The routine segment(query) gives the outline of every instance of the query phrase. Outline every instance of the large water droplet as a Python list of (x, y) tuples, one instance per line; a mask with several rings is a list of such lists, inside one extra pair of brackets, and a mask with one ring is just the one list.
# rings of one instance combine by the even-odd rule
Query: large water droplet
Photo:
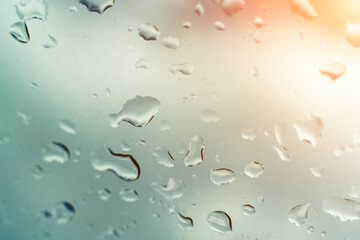
[(42, 150), (43, 159), (44, 161), (49, 163), (53, 162), (64, 163), (70, 159), (70, 152), (66, 145), (65, 145), (62, 143), (53, 141), (48, 145), (43, 147)]
[(119, 197), (124, 201), (127, 202), (135, 202), (139, 200), (139, 195), (135, 189), (131, 188), (124, 188), (126, 189), (122, 189), (119, 193)]
[(254, 215), (256, 211), (255, 208), (254, 206), (253, 208), (253, 206), (249, 204), (244, 204), (246, 205), (242, 205), (241, 210), (243, 214), (248, 216), (253, 215)]
[(16, 40), (21, 43), (27, 43), (30, 41), (30, 37), (26, 23), (27, 22), (21, 21), (19, 22), (17, 22), (10, 26), (9, 30), (9, 34)]
[(160, 34), (160, 32), (157, 27), (149, 23), (141, 23), (138, 28), (139, 34), (144, 40), (149, 41), (153, 40), (157, 40)]
[(101, 14), (114, 5), (115, 0), (79, 0), (79, 3), (85, 5), (89, 12), (95, 12)]
[(203, 151), (205, 147), (205, 143), (203, 139), (200, 136), (196, 135), (192, 137), (190, 142), (187, 154), (184, 160), (185, 165), (189, 167), (193, 167), (199, 165), (203, 160)]
[(14, 4), (17, 13), (20, 19), (24, 20), (25, 21), (31, 19), (35, 19), (46, 20), (48, 13), (48, 7), (47, 3), (43, 0), (16, 0)]
[(264, 170), (263, 164), (262, 164), (259, 162), (254, 161), (247, 164), (244, 169), (244, 173), (248, 176), (252, 178), (257, 178), (261, 175), (263, 174)]
[(344, 33), (346, 41), (347, 41), (352, 45), (355, 47), (360, 47), (360, 23), (347, 23), (345, 27)]
[(294, 123), (294, 128), (296, 129), (298, 136), (299, 140), (302, 141), (309, 143), (313, 146), (311, 147), (316, 147), (318, 144), (319, 140), (322, 135), (323, 127), (324, 129), (322, 120), (318, 117), (313, 115), (309, 115), (307, 120), (303, 121), (299, 121)]
[(288, 0), (290, 7), (291, 11), (298, 14), (303, 17), (309, 20), (315, 19), (318, 15), (317, 13), (312, 6), (309, 0)]
[(183, 194), (184, 189), (185, 187), (182, 181), (174, 178), (169, 178), (167, 185), (162, 185), (161, 183), (155, 182), (151, 184), (152, 189), (160, 194), (160, 195), (169, 200), (174, 200), (172, 199), (180, 198)]
[(170, 36), (166, 37), (164, 37), (163, 40), (163, 45), (168, 48), (171, 49), (177, 49), (179, 47), (180, 43), (180, 41), (176, 38), (174, 38)]
[(110, 123), (111, 127), (115, 128), (123, 121), (127, 122), (131, 124), (136, 127), (143, 127), (147, 125), (159, 111), (160, 105), (161, 105), (159, 100), (155, 98), (148, 96), (136, 96), (136, 97), (127, 101), (123, 106), (120, 112), (111, 114), (109, 116)]
[(306, 221), (308, 217), (308, 209), (311, 204), (309, 203), (305, 204), (301, 204), (294, 207), (290, 210), (288, 217), (288, 219), (291, 223), (296, 225), (297, 226), (302, 226)]
[(226, 212), (222, 211), (212, 211), (214, 212), (210, 212), (207, 217), (207, 221), (211, 229), (212, 229), (220, 233), (227, 233), (232, 232), (232, 222), (230, 217)]
[(72, 134), (76, 134), (76, 130), (77, 126), (76, 125), (73, 121), (64, 119), (64, 120), (59, 121), (59, 127), (64, 131), (67, 133)]
[(346, 221), (352, 221), (359, 220), (360, 218), (360, 202), (350, 199), (343, 197), (338, 196), (336, 197), (332, 197), (326, 198), (323, 200), (322, 207), (324, 212), (336, 217), (338, 217), (341, 221), (345, 222)]
[(178, 73), (180, 73), (186, 75), (190, 75), (192, 74), (194, 70), (194, 66), (192, 64), (185, 62), (186, 63), (176, 64), (172, 64), (169, 68), (170, 71), (175, 74)]
[(69, 202), (67, 201), (61, 201), (56, 204), (54, 210), (54, 214), (56, 221), (57, 224), (65, 224), (71, 221), (74, 217), (76, 213), (75, 207)]
[(120, 154), (112, 152), (111, 149), (104, 147), (100, 147), (90, 153), (92, 165), (96, 170), (101, 171), (108, 171), (112, 172), (117, 175), (121, 179), (129, 181), (133, 181), (137, 180), (140, 176), (140, 167), (136, 160), (135, 160), (133, 156), (126, 154)]
[(155, 157), (158, 163), (163, 166), (168, 167), (174, 167), (174, 159), (170, 153), (166, 146), (159, 146), (157, 147), (156, 147), (153, 154)]
[(324, 75), (328, 76), (334, 81), (335, 81), (344, 74), (346, 70), (346, 66), (343, 64), (334, 62), (321, 66), (319, 69), (320, 73), (321, 73)]
[(220, 119), (220, 117), (218, 113), (210, 109), (206, 109), (202, 111), (201, 112), (201, 118), (203, 122), (207, 123), (211, 123), (218, 122)]
[(245, 7), (245, 1), (243, 0), (223, 0), (222, 6), (222, 10), (224, 11), (226, 15), (231, 16), (239, 11)]
[(174, 208), (170, 208), (169, 210), (169, 214), (175, 217), (180, 227), (184, 229), (192, 229), (193, 227), (193, 220), (189, 217), (187, 217), (181, 214), (178, 210)]
[(234, 181), (236, 176), (234, 172), (234, 171), (231, 170), (227, 168), (218, 168), (220, 169), (211, 170), (210, 173), (210, 178), (212, 182), (216, 185), (223, 185), (228, 184)]

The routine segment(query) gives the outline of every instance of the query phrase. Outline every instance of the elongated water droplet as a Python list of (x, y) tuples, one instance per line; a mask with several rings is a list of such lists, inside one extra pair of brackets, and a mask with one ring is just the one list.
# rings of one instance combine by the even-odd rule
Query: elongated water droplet
[(43, 160), (46, 162), (51, 163), (53, 162), (64, 163), (70, 159), (70, 152), (66, 145), (65, 145), (62, 143), (53, 141), (48, 145), (43, 147), (42, 150)]
[(15, 9), (16, 7), (16, 12), (20, 19), (25, 21), (31, 19), (35, 19), (46, 20), (48, 13), (48, 7), (47, 3), (43, 0), (16, 0), (14, 3)]
[(122, 179), (128, 181), (133, 181), (137, 180), (140, 176), (140, 167), (138, 163), (133, 156), (126, 154), (113, 153), (111, 149), (104, 147), (100, 147), (95, 150), (91, 152), (90, 156), (93, 168), (99, 171), (108, 171), (112, 172)]
[(202, 111), (201, 112), (201, 118), (203, 122), (208, 123), (214, 123), (219, 121), (220, 120), (220, 116), (214, 111), (210, 109), (206, 109)]
[(346, 41), (350, 43), (353, 47), (360, 47), (360, 23), (346, 23), (344, 33)]
[(192, 229), (193, 227), (193, 220), (189, 217), (187, 217), (183, 215), (177, 210), (174, 208), (170, 208), (169, 211), (169, 215), (174, 216), (176, 219), (180, 227), (184, 229)]
[(60, 121), (59, 122), (59, 127), (64, 131), (67, 133), (72, 134), (76, 134), (76, 130), (77, 126), (76, 125), (73, 121), (64, 119)]
[(110, 199), (112, 194), (111, 195), (111, 191), (107, 188), (102, 188), (104, 189), (100, 189), (98, 192), (99, 197), (102, 201), (106, 201)]
[(135, 64), (135, 68), (138, 69), (148, 69), (150, 64), (149, 65), (149, 60), (145, 58), (140, 58)]
[(127, 202), (135, 202), (139, 200), (139, 195), (135, 189), (131, 188), (124, 188), (126, 189), (122, 189), (119, 193), (119, 197), (124, 201)]
[(311, 147), (316, 147), (318, 144), (319, 140), (322, 135), (323, 127), (324, 129), (322, 120), (318, 117), (314, 115), (309, 115), (307, 120), (303, 121), (299, 121), (294, 123), (294, 128), (295, 128), (298, 135), (299, 140), (302, 141), (309, 143), (313, 146)]
[(246, 205), (242, 205), (241, 209), (243, 214), (248, 216), (253, 215), (254, 215), (256, 211), (254, 207), (253, 206), (249, 204), (244, 204)]
[(333, 80), (331, 81), (335, 81), (344, 74), (346, 70), (346, 66), (340, 63), (333, 62), (322, 66), (319, 69), (320, 73), (321, 73), (324, 75), (328, 76)]
[(239, 11), (245, 7), (245, 1), (243, 0), (223, 0), (222, 7), (222, 9), (226, 15), (231, 16)]
[(226, 28), (224, 23), (220, 21), (215, 21), (214, 24), (215, 28), (219, 31), (224, 31)]
[(169, 68), (170, 71), (175, 74), (178, 73), (180, 73), (186, 75), (190, 75), (192, 74), (194, 70), (194, 66), (192, 64), (185, 62), (186, 63), (176, 64), (172, 64)]
[(204, 13), (204, 9), (201, 3), (199, 1), (195, 6), (194, 10), (197, 15), (202, 16)]
[(157, 147), (156, 147), (153, 154), (155, 157), (158, 163), (163, 166), (168, 167), (170, 168), (175, 166), (174, 161), (175, 161), (171, 154), (166, 146), (159, 146)]
[(290, 156), (286, 148), (282, 146), (274, 146), (273, 148), (277, 153), (279, 157), (282, 161), (290, 161)]
[(160, 105), (160, 101), (155, 98), (148, 96), (136, 96), (136, 97), (127, 101), (123, 106), (120, 112), (111, 114), (109, 116), (110, 123), (111, 127), (116, 128), (123, 121), (127, 122), (131, 124), (136, 127), (143, 127), (147, 125), (159, 111)]
[(174, 178), (169, 178), (168, 183), (165, 185), (160, 184), (162, 183), (155, 182), (151, 184), (152, 189), (160, 194), (160, 195), (168, 200), (172, 200), (178, 198), (180, 198), (183, 194), (184, 189), (185, 187), (182, 181)]
[(21, 21), (19, 22), (17, 22), (10, 26), (9, 30), (9, 34), (16, 40), (21, 43), (27, 43), (30, 41), (30, 37), (26, 23), (27, 22)]
[(163, 45), (168, 48), (171, 49), (177, 49), (180, 45), (180, 41), (176, 38), (174, 38), (170, 36), (166, 37), (164, 37), (163, 40)]
[(254, 161), (247, 164), (244, 169), (244, 173), (248, 176), (252, 178), (257, 178), (261, 175), (263, 174), (264, 170), (263, 164), (262, 164), (259, 162)]
[(262, 17), (257, 17), (255, 18), (254, 19), (254, 24), (256, 27), (260, 29), (260, 28), (264, 27), (265, 23)]
[(56, 220), (55, 220), (57, 224), (65, 224), (71, 221), (74, 217), (76, 213), (75, 207), (69, 202), (67, 201), (61, 201), (56, 204), (54, 210), (54, 215)]
[(107, 9), (111, 8), (114, 4), (115, 0), (79, 0), (79, 3), (85, 5), (89, 12), (95, 12), (99, 14), (100, 14), (104, 13)]
[(160, 34), (160, 32), (156, 26), (149, 23), (141, 23), (138, 28), (139, 34), (144, 40), (148, 41), (152, 41), (157, 40)]
[(22, 120), (24, 125), (26, 125), (26, 126), (30, 124), (30, 118), (31, 120), (30, 116), (22, 112), (18, 111), (17, 112), (17, 116), (19, 116)]
[(226, 212), (222, 211), (212, 211), (214, 212), (210, 212), (207, 217), (207, 223), (209, 224), (210, 228), (220, 233), (227, 233), (232, 232), (232, 222), (230, 217)]
[(187, 154), (184, 160), (185, 165), (189, 167), (193, 167), (199, 165), (203, 160), (203, 151), (205, 147), (205, 143), (203, 139), (200, 136), (196, 135), (192, 137), (190, 142)]
[(291, 11), (298, 14), (303, 17), (309, 20), (311, 20), (315, 19), (318, 15), (317, 13), (312, 6), (309, 0), (288, 0), (288, 2), (290, 6)]
[(332, 197), (326, 198), (323, 200), (322, 207), (324, 212), (340, 219), (340, 221), (351, 221), (360, 220), (360, 202), (348, 198), (337, 196), (336, 197)]
[(210, 178), (212, 182), (216, 185), (223, 185), (228, 184), (234, 181), (236, 176), (234, 172), (230, 169), (226, 168), (218, 168), (220, 169), (211, 170), (210, 173)]
[(246, 129), (248, 130), (244, 130), (242, 133), (242, 135), (243, 139), (251, 141), (255, 140), (255, 139), (257, 135), (256, 131), (253, 129)]
[(289, 219), (290, 223), (294, 224), (297, 226), (302, 226), (306, 221), (308, 217), (308, 209), (311, 204), (309, 203), (305, 204), (301, 204), (296, 206), (291, 209), (288, 216), (288, 221)]
[(311, 172), (314, 177), (321, 178), (322, 176), (323, 168), (321, 167), (311, 167), (309, 168)]

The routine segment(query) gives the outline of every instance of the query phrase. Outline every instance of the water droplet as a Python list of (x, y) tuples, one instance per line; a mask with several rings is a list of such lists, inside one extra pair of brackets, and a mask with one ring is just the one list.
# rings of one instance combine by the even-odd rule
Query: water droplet
[(335, 81), (344, 74), (346, 70), (346, 66), (340, 63), (333, 62), (322, 66), (319, 69), (320, 73), (321, 73), (324, 75), (328, 76), (333, 80), (331, 81)]
[(351, 187), (351, 191), (347, 194), (352, 198), (358, 198), (359, 200), (360, 196), (360, 185), (352, 185)]
[(16, 40), (21, 43), (27, 43), (30, 41), (30, 37), (26, 23), (22, 21), (18, 22), (17, 22), (10, 26), (9, 30), (9, 34)]
[(191, 22), (187, 21), (185, 21), (182, 26), (183, 28), (187, 29), (191, 28), (192, 24)]
[(170, 168), (175, 166), (174, 164), (175, 160), (174, 159), (170, 153), (167, 147), (165, 146), (159, 146), (157, 147), (156, 147), (153, 154), (155, 157), (158, 163), (163, 166), (168, 167)]
[(160, 214), (156, 213), (155, 214), (154, 212), (153, 217), (157, 219), (160, 218)]
[(151, 185), (151, 186), (154, 191), (159, 193), (160, 195), (168, 200), (172, 200), (178, 198), (180, 198), (183, 194), (184, 189), (185, 187), (182, 181), (174, 178), (169, 178), (167, 185), (163, 185), (157, 182), (153, 182)]
[(214, 111), (210, 109), (206, 109), (202, 111), (201, 112), (201, 118), (203, 122), (208, 123), (214, 123), (219, 121), (220, 119), (220, 118), (219, 114)]
[(187, 217), (183, 215), (177, 210), (174, 208), (170, 208), (169, 211), (169, 215), (176, 217), (176, 219), (180, 227), (184, 229), (192, 229), (193, 227), (193, 220), (189, 217)]
[(244, 130), (242, 133), (242, 135), (243, 139), (251, 141), (255, 140), (255, 139), (257, 135), (256, 131), (253, 129), (246, 129), (248, 130)]
[(215, 21), (214, 24), (215, 28), (220, 31), (224, 31), (226, 28), (224, 23), (220, 21)]
[(64, 119), (64, 120), (59, 121), (59, 127), (64, 131), (67, 133), (72, 134), (76, 134), (76, 130), (77, 126), (76, 125), (73, 121)]
[(153, 40), (157, 40), (160, 34), (160, 32), (156, 26), (149, 23), (141, 23), (138, 28), (139, 34), (144, 40), (148, 41)]
[(282, 146), (278, 147), (279, 146), (274, 146), (273, 148), (277, 153), (278, 154), (280, 159), (283, 161), (290, 161), (290, 158), (289, 153), (288, 153), (286, 148)]
[(360, 23), (346, 23), (344, 33), (346, 41), (350, 43), (354, 47), (360, 47)]
[(250, 76), (253, 77), (257, 77), (259, 73), (258, 74), (258, 69), (256, 67), (252, 67), (250, 70)]
[(17, 112), (17, 116), (19, 116), (22, 120), (24, 125), (26, 125), (26, 126), (30, 124), (30, 118), (31, 120), (30, 116), (22, 112), (18, 111)]
[(299, 36), (303, 39), (305, 39), (305, 30), (303, 29), (299, 29), (298, 34), (299, 32)]
[(122, 179), (128, 181), (133, 181), (137, 180), (140, 176), (140, 167), (138, 163), (133, 156), (125, 154), (115, 153), (110, 149), (105, 147), (100, 147), (90, 153), (92, 165), (96, 170), (101, 171), (108, 171), (112, 172)]
[(65, 224), (71, 221), (74, 217), (76, 213), (75, 207), (69, 202), (67, 201), (62, 201), (60, 202), (59, 202), (55, 205), (54, 214), (56, 221), (57, 224)]
[(78, 11), (77, 7), (75, 6), (71, 6), (69, 9), (70, 12), (77, 13)]
[(318, 145), (319, 139), (322, 135), (323, 127), (324, 129), (322, 120), (318, 117), (314, 115), (309, 115), (307, 120), (303, 121), (299, 121), (294, 123), (294, 128), (295, 128), (298, 135), (299, 140), (302, 141), (309, 143), (313, 146), (311, 147), (315, 147)]
[(308, 217), (308, 209), (311, 204), (309, 203), (305, 204), (301, 204), (296, 206), (291, 209), (288, 216), (288, 221), (289, 219), (290, 223), (294, 224), (297, 226), (302, 226), (306, 221)]
[(35, 165), (32, 170), (33, 175), (32, 173), (33, 178), (39, 180), (43, 178), (44, 176), (45, 171), (43, 167), (39, 165)]
[(124, 121), (129, 123), (136, 127), (143, 127), (147, 125), (159, 111), (160, 105), (161, 105), (159, 100), (155, 98), (148, 96), (136, 96), (136, 97), (127, 101), (123, 106), (120, 112), (111, 114), (109, 115), (110, 125), (114, 128), (118, 127), (121, 122)]
[(254, 19), (254, 24), (256, 27), (260, 29), (260, 28), (264, 27), (265, 23), (262, 17), (257, 17), (255, 18)]
[(185, 62), (186, 63), (176, 64), (172, 64), (169, 68), (170, 71), (175, 74), (177, 73), (181, 73), (185, 75), (190, 75), (192, 74), (194, 70), (194, 66), (192, 64)]
[(207, 221), (211, 229), (212, 229), (220, 233), (227, 233), (232, 232), (232, 222), (230, 217), (226, 212), (220, 211), (212, 211), (214, 212), (210, 212), (207, 217)]
[(327, 237), (326, 236), (326, 233), (327, 232), (323, 231), (320, 233), (323, 238)]
[(360, 220), (360, 202), (347, 198), (338, 196), (336, 197), (332, 197), (326, 198), (323, 200), (322, 207), (324, 212), (329, 214), (335, 217), (338, 217), (342, 222)]
[(127, 202), (135, 202), (139, 200), (139, 195), (135, 189), (131, 188), (123, 188), (119, 193), (120, 198), (124, 201)]
[(223, 185), (228, 184), (234, 181), (236, 176), (234, 172), (230, 169), (226, 168), (218, 168), (220, 169), (211, 170), (210, 173), (210, 178), (212, 182), (216, 185)]
[(174, 38), (170, 36), (166, 37), (164, 37), (163, 40), (163, 45), (168, 48), (171, 49), (177, 49), (179, 47), (180, 43), (180, 41), (176, 38)]
[(135, 64), (135, 68), (138, 69), (148, 69), (149, 67), (149, 60), (145, 58), (140, 58)]
[(264, 197), (265, 196), (259, 196), (257, 199), (260, 204), (263, 204), (265, 200)]
[(105, 201), (109, 200), (111, 197), (111, 191), (109, 189), (105, 188), (101, 189), (98, 192), (98, 193), (100, 200)]
[(313, 226), (309, 226), (308, 228), (307, 226), (307, 232), (310, 234), (314, 232), (314, 227)]
[(100, 14), (104, 13), (107, 9), (111, 8), (114, 4), (115, 0), (79, 0), (79, 3), (85, 5), (89, 12), (95, 12), (99, 14)]
[(337, 147), (334, 151), (334, 155), (337, 157), (341, 157), (345, 152), (345, 146), (343, 145), (339, 145), (338, 148)]
[(321, 167), (311, 167), (309, 168), (311, 172), (314, 177), (321, 178), (323, 173), (321, 172), (323, 172), (323, 168)]
[(171, 122), (168, 120), (163, 120), (159, 121), (159, 126), (158, 130), (160, 131), (164, 131), (172, 129), (171, 128)]
[(309, 20), (311, 20), (315, 19), (318, 15), (317, 13), (312, 6), (309, 0), (288, 0), (288, 2), (290, 6), (291, 11), (298, 14), (303, 17)]
[(48, 34), (47, 34), (43, 44), (42, 46), (45, 48), (53, 48), (57, 46), (57, 42), (55, 38), (52, 35)]
[(42, 150), (43, 160), (46, 162), (51, 163), (53, 162), (64, 163), (70, 159), (70, 152), (66, 145), (65, 145), (62, 143), (53, 141), (48, 145), (43, 147)]
[(253, 35), (255, 43), (260, 43), (261, 42), (260, 37), (260, 33), (256, 33)]
[(2, 130), (0, 130), (0, 145), (5, 145), (10, 142), (10, 136), (6, 131)]
[(253, 215), (254, 215), (256, 211), (254, 207), (253, 206), (249, 204), (244, 204), (246, 205), (242, 205), (241, 209), (243, 214), (248, 216)]
[(20, 19), (25, 21), (31, 19), (35, 19), (46, 20), (48, 13), (48, 7), (47, 3), (43, 0), (16, 0), (14, 4), (15, 8), (16, 8), (16, 12)]
[(239, 11), (245, 7), (245, 1), (243, 0), (223, 0), (222, 7), (222, 9), (226, 15), (231, 16)]
[(32, 83), (29, 83), (29, 86), (34, 89), (38, 89), (38, 85), (34, 82), (30, 82)]
[(262, 164), (259, 162), (254, 161), (247, 164), (244, 169), (244, 173), (248, 176), (252, 178), (257, 178), (261, 175), (263, 174), (264, 170), (263, 164)]
[(203, 151), (205, 147), (205, 143), (203, 139), (200, 136), (196, 135), (192, 137), (190, 142), (189, 145), (188, 151), (184, 160), (185, 165), (189, 167), (193, 167), (199, 165), (203, 160)]
[(197, 15), (202, 16), (204, 13), (204, 9), (201, 3), (199, 1), (195, 6), (194, 10)]

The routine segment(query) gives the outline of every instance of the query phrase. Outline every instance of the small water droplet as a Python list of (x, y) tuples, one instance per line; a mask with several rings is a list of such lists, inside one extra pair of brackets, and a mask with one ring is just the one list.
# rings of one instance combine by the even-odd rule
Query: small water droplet
[(69, 202), (67, 201), (61, 201), (56, 204), (54, 210), (54, 214), (56, 221), (57, 224), (65, 224), (71, 221), (74, 217), (76, 213), (75, 207)]
[(135, 68), (138, 69), (148, 69), (149, 67), (149, 60), (145, 58), (140, 58), (135, 64)]
[(100, 200), (105, 201), (109, 200), (111, 197), (111, 191), (107, 188), (102, 188), (104, 189), (100, 189), (98, 192), (98, 193)]
[(185, 21), (182, 26), (183, 28), (187, 29), (191, 28), (192, 24), (191, 22), (187, 21)]
[(305, 30), (303, 29), (299, 29), (298, 34), (299, 32), (299, 36), (303, 39), (305, 39)]
[(64, 163), (70, 159), (70, 152), (66, 145), (65, 145), (62, 143), (53, 141), (48, 145), (43, 147), (42, 150), (43, 160), (46, 162), (50, 163), (55, 162), (60, 163)]
[(203, 6), (199, 1), (195, 6), (194, 10), (197, 15), (202, 16), (204, 13), (204, 8)]
[(176, 217), (176, 219), (180, 227), (184, 229), (192, 229), (193, 227), (193, 220), (189, 217), (187, 217), (183, 215), (177, 210), (174, 208), (170, 208), (169, 211), (169, 215)]
[(323, 238), (327, 237), (326, 236), (326, 233), (327, 232), (323, 231), (320, 233)]
[(226, 212), (222, 211), (212, 211), (214, 212), (210, 212), (207, 217), (207, 223), (209, 224), (210, 228), (220, 233), (227, 233), (232, 232), (232, 222), (230, 217)]
[(291, 209), (288, 216), (288, 221), (289, 219), (290, 223), (294, 224), (297, 226), (302, 226), (306, 221), (308, 217), (308, 209), (311, 204), (309, 203), (305, 204), (301, 204), (296, 206)]
[(310, 234), (314, 232), (314, 227), (313, 226), (309, 226), (308, 228), (307, 226), (307, 232)]
[(228, 184), (234, 181), (236, 176), (234, 172), (230, 169), (226, 168), (218, 168), (220, 169), (211, 170), (210, 173), (210, 178), (212, 182), (216, 185), (223, 185)]
[(135, 189), (131, 188), (123, 188), (119, 193), (120, 198), (124, 201), (127, 202), (135, 202), (139, 200), (139, 195)]
[(24, 125), (26, 125), (26, 126), (30, 124), (30, 118), (31, 120), (30, 116), (22, 112), (18, 111), (17, 110), (17, 114), (16, 112), (17, 116), (19, 116), (22, 120)]
[(257, 134), (255, 130), (253, 129), (246, 129), (248, 130), (244, 130), (242, 133), (242, 135), (243, 139), (251, 141), (255, 140), (255, 139), (257, 136)]
[(154, 151), (153, 155), (154, 155), (158, 163), (163, 166), (168, 167), (170, 168), (175, 166), (174, 162), (175, 162), (174, 158), (173, 158), (168, 149), (166, 146), (159, 146), (155, 148)]
[(138, 28), (139, 34), (144, 40), (148, 41), (152, 41), (157, 40), (160, 34), (161, 34), (157, 27), (156, 26), (149, 23), (141, 23)]
[(157, 192), (163, 197), (169, 200), (174, 200), (172, 199), (180, 198), (183, 194), (184, 189), (185, 187), (182, 181), (174, 178), (169, 178), (168, 183), (165, 185), (160, 184), (162, 183), (154, 182), (151, 185), (151, 186), (154, 191)]
[(35, 165), (32, 170), (32, 174), (33, 178), (39, 180), (43, 178), (45, 173), (45, 171), (43, 167), (39, 165)]
[(253, 206), (249, 204), (244, 204), (246, 205), (242, 205), (241, 209), (243, 214), (248, 216), (253, 215), (254, 215), (256, 211), (254, 207)]
[(0, 130), (0, 145), (5, 145), (9, 143), (10, 141), (10, 135), (8, 134), (9, 133), (3, 130)]
[(184, 63), (178, 64), (172, 64), (169, 68), (170, 71), (175, 74), (178, 73), (180, 73), (184, 75), (190, 75), (192, 74), (194, 70), (194, 66), (192, 64), (185, 62)]
[(258, 17), (254, 18), (254, 22), (253, 20), (255, 26), (260, 29), (260, 28), (264, 27), (265, 23), (262, 17)]
[(59, 127), (64, 131), (67, 133), (72, 134), (76, 134), (76, 130), (77, 126), (76, 125), (73, 121), (64, 119), (60, 121), (59, 122)]
[(323, 75), (329, 76), (332, 80), (333, 81), (335, 81), (344, 74), (346, 70), (346, 66), (340, 63), (334, 62), (332, 63), (326, 64), (320, 67), (319, 70)]
[(69, 9), (69, 11), (73, 13), (77, 13), (78, 11), (77, 7), (75, 6), (71, 6)]
[(159, 111), (160, 105), (161, 105), (159, 100), (155, 98), (148, 96), (136, 96), (136, 97), (125, 102), (125, 103), (120, 111), (121, 112), (109, 114), (110, 126), (114, 128), (118, 127), (121, 122), (124, 121), (129, 123), (136, 127), (143, 127), (150, 123), (153, 118)]
[(244, 169), (244, 173), (248, 176), (252, 178), (257, 178), (261, 175), (263, 174), (264, 170), (263, 164), (262, 164), (259, 162), (254, 161), (247, 164)]
[(48, 34), (47, 33), (44, 41), (44, 42), (42, 46), (45, 48), (53, 48), (57, 46), (57, 41), (52, 35)]
[(311, 167), (309, 168), (311, 172), (314, 177), (321, 178), (323, 174), (323, 168), (321, 167)]
[(258, 198), (257, 199), (260, 204), (263, 204), (265, 200), (264, 197), (265, 196), (258, 196)]
[(299, 140), (302, 141), (309, 143), (313, 146), (311, 147), (316, 147), (318, 144), (319, 140), (322, 135), (323, 128), (324, 128), (322, 120), (318, 117), (314, 115), (309, 115), (305, 121), (299, 121), (294, 123), (294, 128), (295, 128), (298, 135)]
[(219, 121), (220, 119), (220, 117), (218, 113), (210, 109), (206, 109), (202, 111), (201, 112), (201, 118), (203, 122), (208, 123), (214, 123)]
[(79, 0), (79, 3), (85, 5), (89, 12), (95, 12), (99, 14), (100, 14), (104, 13), (107, 9), (111, 8), (114, 4), (115, 0)]
[(224, 23), (220, 21), (215, 21), (214, 24), (215, 28), (219, 31), (224, 31), (226, 28)]
[(171, 49), (177, 49), (180, 45), (180, 41), (176, 38), (174, 38), (170, 36), (166, 37), (164, 37), (163, 40), (163, 45), (168, 48)]
[(193, 167), (199, 165), (203, 160), (203, 151), (205, 147), (205, 143), (203, 139), (200, 136), (196, 135), (192, 137), (190, 142), (189, 145), (188, 151), (184, 160), (185, 165), (189, 167)]

